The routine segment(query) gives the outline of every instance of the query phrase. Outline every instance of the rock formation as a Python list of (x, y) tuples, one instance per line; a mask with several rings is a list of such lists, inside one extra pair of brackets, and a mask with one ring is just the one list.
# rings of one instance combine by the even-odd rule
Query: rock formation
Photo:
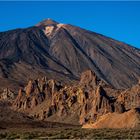
[[(117, 90), (110, 86), (109, 84), (98, 78), (94, 72), (89, 70), (82, 73), (81, 78), (79, 82), (72, 85), (65, 85), (55, 80), (47, 80), (47, 78), (42, 78), (37, 80), (33, 80), (29, 81), (29, 82), (25, 88), (19, 89), (18, 95), (13, 104), (14, 110), (26, 113), (35, 119), (69, 123), (76, 124), (82, 124), (84, 128), (89, 127), (98, 128), (106, 127), (106, 122), (102, 122), (102, 120), (108, 120), (110, 116), (112, 122), (117, 121), (116, 127), (119, 127), (118, 125), (121, 121), (117, 120), (121, 115), (125, 120), (129, 113), (128, 110), (138, 110), (139, 106), (139, 94), (140, 88), (139, 84), (136, 85), (126, 90)], [(129, 119), (128, 126), (124, 125), (120, 126), (121, 127), (129, 127), (134, 119)], [(113, 127), (111, 122), (107, 127)], [(135, 114), (133, 118), (135, 118)]]
[(15, 97), (16, 96), (14, 92), (7, 88), (3, 89), (3, 90), (0, 94), (0, 100), (13, 100)]
[(90, 123), (83, 125), (82, 129), (83, 128), (92, 128), (96, 129), (99, 128), (97, 129), (102, 128), (139, 128), (140, 120), (140, 113), (139, 109), (132, 109), (128, 111), (123, 113), (118, 113), (116, 112), (112, 113), (108, 113), (100, 117), (99, 118), (96, 122), (92, 123)]

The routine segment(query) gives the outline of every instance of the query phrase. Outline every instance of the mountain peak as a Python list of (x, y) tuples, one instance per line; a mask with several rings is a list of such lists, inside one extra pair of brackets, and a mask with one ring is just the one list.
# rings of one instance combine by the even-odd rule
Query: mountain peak
[(47, 26), (60, 24), (54, 20), (50, 18), (48, 18), (38, 23), (36, 26)]

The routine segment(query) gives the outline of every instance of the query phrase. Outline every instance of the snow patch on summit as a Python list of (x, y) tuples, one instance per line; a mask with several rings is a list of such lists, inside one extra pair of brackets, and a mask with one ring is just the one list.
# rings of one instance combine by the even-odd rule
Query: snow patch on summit
[(45, 27), (44, 33), (47, 35), (49, 35), (53, 32), (54, 28), (54, 26), (49, 26)]
[(62, 26), (63, 28), (65, 24), (60, 24), (62, 23), (55, 25), (56, 26), (52, 25), (46, 26), (44, 30), (43, 30), (46, 36), (50, 36), (53, 32), (55, 30), (56, 31), (60, 29)]

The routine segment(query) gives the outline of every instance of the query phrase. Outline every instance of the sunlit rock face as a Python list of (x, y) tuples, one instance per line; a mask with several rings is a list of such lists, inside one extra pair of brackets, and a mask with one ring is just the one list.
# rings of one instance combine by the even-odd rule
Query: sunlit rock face
[(98, 119), (99, 120), (93, 123), (94, 122), (92, 122), (85, 124), (84, 124), (82, 128), (91, 128), (95, 129), (108, 128), (116, 128), (123, 129), (121, 128), (126, 129), (135, 128), (139, 128), (140, 118), (140, 111), (137, 109), (132, 109), (128, 111), (123, 113), (115, 113), (117, 112), (112, 113), (108, 113), (102, 116)]
[[(136, 85), (129, 89), (123, 90), (117, 90), (112, 87), (107, 83), (100, 79), (93, 71), (87, 70), (81, 74), (81, 78), (80, 78), (79, 82), (71, 85), (67, 85), (63, 84), (59, 81), (53, 80), (54, 79), (49, 80), (45, 77), (35, 80), (30, 80), (24, 88), (20, 88), (18, 95), (14, 101), (12, 107), (15, 110), (20, 112), (27, 113), (31, 117), (38, 120), (55, 121), (59, 122), (63, 122), (73, 124), (81, 124), (85, 128), (102, 128), (106, 127), (113, 128), (118, 128), (120, 121), (116, 119), (120, 118), (118, 117), (123, 117), (122, 121), (126, 120), (129, 115), (134, 113), (128, 113), (128, 110), (136, 110), (136, 115), (135, 113), (133, 117), (134, 119), (127, 119), (128, 126), (127, 124), (120, 125), (120, 128), (129, 127), (133, 122), (135, 127), (137, 125), (137, 121), (133, 121), (136, 118), (138, 121), (138, 116), (140, 116), (138, 112), (140, 103), (134, 100), (139, 100), (139, 96), (138, 96), (140, 88), (139, 84)], [(118, 123), (113, 127), (113, 119)], [(111, 121), (110, 124), (106, 125), (110, 117)], [(134, 98), (128, 98), (135, 95), (137, 96)]]

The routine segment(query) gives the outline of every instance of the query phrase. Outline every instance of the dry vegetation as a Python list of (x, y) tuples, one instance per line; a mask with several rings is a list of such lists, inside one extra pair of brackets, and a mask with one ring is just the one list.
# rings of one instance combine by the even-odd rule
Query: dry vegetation
[(46, 139), (44, 138), (55, 139), (89, 139), (93, 138), (94, 139), (140, 139), (140, 130), (138, 129), (91, 129), (71, 128), (56, 128), (52, 129), (41, 129), (21, 130), (6, 130), (0, 131), (0, 139), (19, 139), (17, 138), (24, 139)]

